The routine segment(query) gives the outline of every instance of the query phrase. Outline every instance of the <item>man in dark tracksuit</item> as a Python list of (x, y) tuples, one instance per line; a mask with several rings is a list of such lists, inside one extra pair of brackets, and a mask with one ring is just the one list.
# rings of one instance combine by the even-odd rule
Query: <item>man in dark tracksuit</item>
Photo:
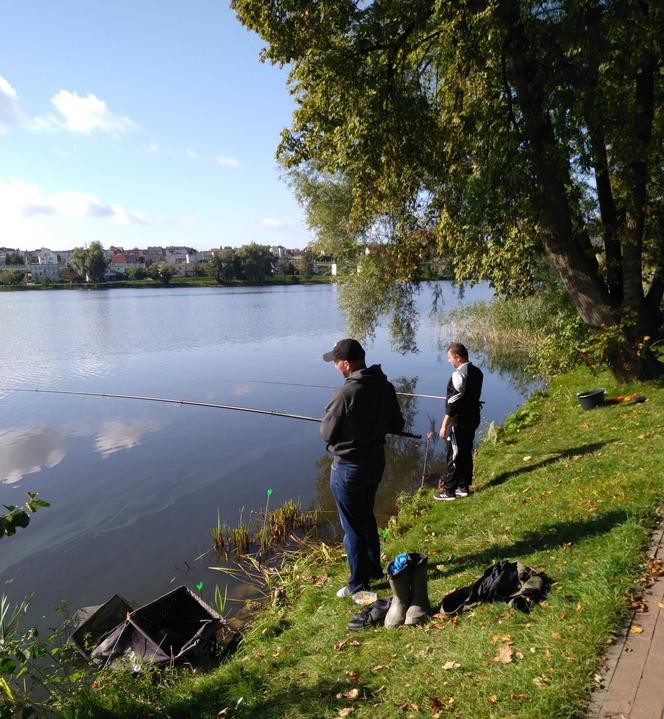
[(336, 390), (325, 411), (320, 430), (320, 435), (333, 457), (330, 479), (330, 486), (335, 499), (344, 535), (344, 543), (350, 570), (349, 582), (336, 593), (340, 598), (368, 588), (370, 579), (382, 577), (378, 531), (374, 511), (375, 495), (385, 467), (384, 445), (386, 432), (402, 432), (404, 422), (393, 385), (387, 379), (378, 364), (366, 368), (364, 348), (355, 339), (343, 339), (336, 343), (331, 351), (323, 355), (324, 361), (334, 361), (335, 366), (345, 379), (344, 384)]
[(473, 463), (472, 452), (475, 433), (480, 421), (480, 398), (483, 380), (483, 373), (469, 361), (467, 348), (462, 344), (453, 342), (448, 349), (448, 360), (454, 370), (447, 386), (445, 415), (439, 433), (440, 438), (448, 441), (447, 470), (442, 488), (434, 494), (434, 500), (451, 501), (457, 497), (467, 497), (472, 483)]

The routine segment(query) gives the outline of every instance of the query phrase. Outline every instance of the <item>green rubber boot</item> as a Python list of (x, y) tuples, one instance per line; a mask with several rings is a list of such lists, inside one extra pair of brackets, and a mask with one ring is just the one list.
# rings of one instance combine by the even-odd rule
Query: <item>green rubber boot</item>
[(416, 553), (409, 553), (410, 560), (409, 565), (411, 584), (411, 593), (410, 604), (407, 610), (404, 622), (407, 625), (415, 625), (423, 623), (430, 610), (427, 586), (427, 575), (428, 559), (427, 555)]

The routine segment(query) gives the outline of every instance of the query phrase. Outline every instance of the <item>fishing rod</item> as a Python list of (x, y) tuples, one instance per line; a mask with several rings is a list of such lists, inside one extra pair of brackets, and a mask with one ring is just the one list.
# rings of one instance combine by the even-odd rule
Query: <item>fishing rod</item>
[[(337, 389), (327, 384), (305, 384), (301, 382), (277, 382), (273, 380), (263, 379), (235, 379), (228, 377), (224, 378), (228, 382), (245, 382), (248, 384), (273, 384), (282, 387), (308, 387), (314, 389)], [(396, 392), (402, 397), (422, 397), (425, 399), (446, 399), (437, 394), (421, 394), (414, 392)]]
[[(288, 386), (310, 388), (316, 388), (332, 390), (337, 388), (333, 386), (311, 384), (261, 380), (255, 380), (247, 379), (245, 380), (229, 378), (221, 378), (226, 381), (237, 382), (245, 382), (249, 384), (264, 384), (282, 386)], [(397, 395), (401, 396), (421, 398), (446, 400), (446, 396), (442, 396), (429, 394), (416, 393), (412, 393), (396, 391)]]
[[(212, 408), (283, 417), (321, 423), (323, 419), (315, 417), (263, 409), (196, 401), (154, 397), (129, 395), (125, 394), (60, 390), (13, 388), (1, 387), (0, 391), (45, 393), (72, 396), (107, 397), (113, 398), (155, 402), (170, 404)], [(421, 439), (421, 435), (407, 432), (390, 432), (389, 434), (417, 439)]]

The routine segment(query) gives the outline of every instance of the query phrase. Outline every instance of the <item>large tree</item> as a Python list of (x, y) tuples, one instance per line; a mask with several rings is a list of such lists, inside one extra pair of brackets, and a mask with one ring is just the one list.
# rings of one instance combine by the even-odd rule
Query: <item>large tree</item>
[(75, 247), (70, 257), (69, 263), (74, 270), (88, 281), (96, 282), (102, 280), (106, 269), (109, 263), (104, 257), (102, 244), (97, 241), (92, 241), (88, 247)]
[(232, 0), (240, 20), (266, 40), (262, 58), (289, 67), (289, 84), (297, 103), (291, 128), (284, 131), (278, 154), (284, 164), (318, 183), (341, 178), (350, 186), (352, 202), (348, 217), (352, 235), (389, 220), (388, 245), (407, 259), (397, 280), (407, 280), (413, 237), (432, 239), (439, 253), (451, 253), (457, 280), (488, 278), (503, 292), (527, 285), (540, 252), (548, 258), (585, 323), (605, 334), (609, 362), (619, 379), (660, 376), (664, 368), (648, 349), (648, 342), (661, 334), (664, 287), (664, 102), (664, 6), (660, 0), (471, 0), (455, 2), (424, 0)]

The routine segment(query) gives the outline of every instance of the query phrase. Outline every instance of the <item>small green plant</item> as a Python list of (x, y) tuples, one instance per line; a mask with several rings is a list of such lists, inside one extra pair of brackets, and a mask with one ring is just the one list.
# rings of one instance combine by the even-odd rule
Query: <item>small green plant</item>
[(284, 543), (290, 532), (296, 525), (298, 518), (301, 513), (300, 509), (300, 505), (292, 500), (288, 500), (280, 507), (274, 510), (268, 517), (268, 522), (273, 540), (282, 543)]
[(243, 521), (243, 512), (244, 508), (241, 509), (240, 516), (240, 521), (238, 525), (231, 530), (231, 539), (235, 552), (238, 557), (246, 555), (249, 548), (249, 535), (248, 526)]
[(23, 528), (27, 527), (30, 521), (30, 513), (34, 514), (39, 507), (46, 507), (50, 506), (49, 502), (39, 499), (37, 492), (27, 492), (28, 499), (23, 505), (19, 507), (12, 505), (3, 505), (8, 512), (7, 514), (0, 514), (0, 537), (14, 535), (17, 528)]
[(228, 585), (225, 586), (223, 595), (218, 585), (215, 585), (214, 598), (214, 606), (220, 615), (223, 615), (224, 611), (226, 607), (228, 590)]
[(62, 637), (71, 622), (65, 617), (58, 627), (48, 629), (43, 635), (36, 627), (22, 628), (22, 624), (30, 604), (31, 596), (13, 606), (5, 594), (0, 597), (0, 698), (0, 719), (7, 719), (19, 716), (43, 716), (52, 707), (61, 705), (71, 693), (89, 684), (91, 674), (82, 663), (75, 649), (70, 645), (62, 644)]
[(228, 557), (228, 542), (229, 528), (225, 524), (221, 522), (219, 510), (217, 508), (217, 523), (209, 531), (209, 535), (213, 543), (213, 548), (216, 553)]

